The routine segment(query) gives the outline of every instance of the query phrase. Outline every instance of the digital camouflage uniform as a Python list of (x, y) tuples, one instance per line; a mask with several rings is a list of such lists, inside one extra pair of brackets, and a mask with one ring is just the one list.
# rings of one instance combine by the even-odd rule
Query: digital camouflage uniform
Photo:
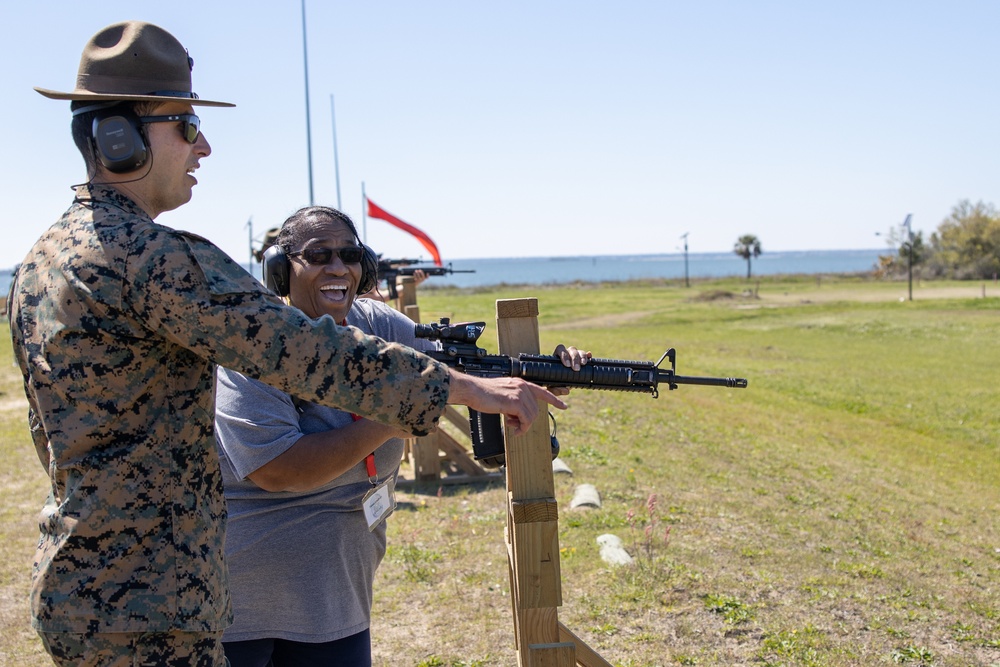
[(231, 620), (223, 551), (225, 507), (213, 433), (215, 364), (223, 365), (306, 399), (338, 407), (422, 435), (434, 429), (448, 397), (447, 368), (406, 348), (365, 336), (326, 317), (316, 321), (285, 305), (214, 245), (200, 237), (156, 224), (133, 202), (112, 188), (83, 186), (67, 213), (37, 241), (17, 272), (9, 308), (15, 356), (24, 376), (31, 431), (38, 456), (50, 475), (52, 493), (40, 516), (40, 538), (31, 582), (33, 624), (40, 632), (220, 632)]

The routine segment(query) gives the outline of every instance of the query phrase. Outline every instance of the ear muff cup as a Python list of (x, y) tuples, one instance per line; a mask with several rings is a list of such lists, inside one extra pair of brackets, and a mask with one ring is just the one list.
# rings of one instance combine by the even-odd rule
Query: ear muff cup
[(364, 250), (364, 255), (361, 262), (361, 276), (358, 289), (358, 294), (364, 294), (370, 291), (376, 287), (378, 278), (378, 257), (374, 251), (359, 241)]
[[(262, 256), (262, 272), (266, 286), (280, 296), (288, 296), (290, 290), (289, 277), (290, 273), (289, 260), (283, 248), (278, 245), (272, 245), (265, 250)], [(373, 290), (377, 283), (378, 257), (370, 247), (361, 243), (364, 252), (361, 262), (361, 275), (358, 287), (358, 295), (363, 294)]]
[(266, 287), (282, 297), (289, 296), (289, 260), (283, 248), (278, 245), (272, 245), (265, 250), (262, 256), (262, 273)]
[(98, 160), (109, 171), (115, 173), (124, 173), (136, 170), (145, 164), (149, 154), (141, 127), (141, 122), (134, 112), (119, 105), (100, 113), (95, 116), (92, 127), (92, 138)]

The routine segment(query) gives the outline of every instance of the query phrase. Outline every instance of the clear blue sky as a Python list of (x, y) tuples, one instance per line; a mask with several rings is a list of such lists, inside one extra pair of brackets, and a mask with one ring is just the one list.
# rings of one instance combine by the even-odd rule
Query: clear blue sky
[[(882, 233), (912, 213), (914, 231), (932, 232), (962, 198), (1000, 204), (1000, 95), (996, 46), (1000, 2), (847, 1), (837, 2), (521, 1), (495, 3), (432, 0), (363, 2), (306, 0), (315, 203), (337, 205), (330, 96), (335, 94), (342, 208), (361, 223), (361, 182), (373, 201), (434, 237), (445, 259), (677, 252), (686, 231), (691, 252), (729, 251), (742, 233), (757, 234), (765, 250), (882, 248)], [(199, 109), (214, 154), (202, 162), (192, 203), (159, 217), (159, 222), (205, 235), (242, 262), (248, 257), (248, 218), (257, 237), (309, 200), (300, 0), (187, 3), (47, 0), (42, 2), (4, 2), (0, 14), (4, 99), (0, 112), (5, 135), (2, 165), (6, 238), (0, 246), (0, 267), (13, 266), (70, 202), (70, 185), (84, 179), (83, 166), (69, 135), (68, 103), (44, 99), (32, 87), (72, 90), (82, 46), (95, 31), (118, 20), (139, 19), (160, 24), (179, 38), (195, 59), (194, 88), (202, 97), (235, 102), (236, 109)], [(428, 257), (415, 240), (381, 221), (367, 220), (367, 242), (389, 256)]]

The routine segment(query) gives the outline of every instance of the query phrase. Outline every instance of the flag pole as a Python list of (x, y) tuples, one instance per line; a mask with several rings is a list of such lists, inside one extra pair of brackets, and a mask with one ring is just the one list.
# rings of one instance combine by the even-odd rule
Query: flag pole
[(309, 91), (308, 61), (307, 52), (306, 15), (305, 0), (301, 0), (302, 22), (303, 55), (304, 59), (305, 89), (306, 128), (307, 138), (307, 152), (309, 184), (309, 199), (310, 205), (314, 205), (313, 175), (312, 164), (311, 133)]
[(362, 192), (362, 209), (363, 241), (364, 245), (368, 245), (367, 238), (367, 199), (365, 191), (365, 184), (363, 180), (361, 184)]
[(251, 215), (246, 224), (248, 231), (248, 241), (249, 253), (248, 270), (252, 277), (253, 275), (254, 256), (253, 249), (253, 232), (252, 217)]
[(331, 92), (330, 98), (332, 126), (333, 128), (333, 143), (334, 157), (335, 175), (337, 199), (337, 208), (342, 211), (341, 198), (341, 193), (339, 173), (339, 163), (337, 143), (337, 138), (335, 114), (334, 96)]

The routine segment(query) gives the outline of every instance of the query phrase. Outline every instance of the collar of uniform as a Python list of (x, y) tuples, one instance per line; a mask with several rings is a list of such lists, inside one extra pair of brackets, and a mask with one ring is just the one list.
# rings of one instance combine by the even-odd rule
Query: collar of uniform
[(145, 216), (147, 215), (143, 209), (130, 198), (109, 184), (95, 184), (89, 183), (76, 186), (74, 202), (90, 207), (96, 204), (103, 204), (113, 207), (130, 214)]

